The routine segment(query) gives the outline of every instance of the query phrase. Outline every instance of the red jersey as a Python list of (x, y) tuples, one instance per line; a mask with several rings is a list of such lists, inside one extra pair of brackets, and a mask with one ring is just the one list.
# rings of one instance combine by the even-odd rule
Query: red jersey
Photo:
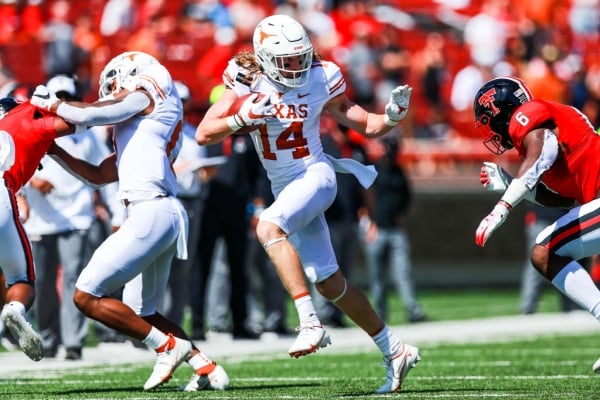
[(550, 169), (542, 175), (542, 182), (562, 196), (575, 199), (582, 204), (597, 198), (600, 188), (600, 138), (587, 118), (579, 111), (573, 107), (554, 102), (539, 100), (533, 100), (520, 105), (514, 112), (510, 120), (509, 133), (516, 150), (523, 159), (526, 155), (526, 150), (523, 146), (523, 139), (529, 132), (544, 125), (551, 121), (557, 126), (556, 130), (560, 149), (560, 153), (557, 159)]
[(56, 137), (57, 133), (54, 127), (54, 121), (55, 115), (44, 112), (31, 105), (29, 100), (15, 107), (0, 120), (0, 130), (4, 130), (12, 136), (15, 146), (15, 161), (13, 166), (8, 170), (4, 172), (4, 179), (7, 187), (14, 192), (18, 191), (31, 177), (34, 173), (39, 165), (42, 158)]

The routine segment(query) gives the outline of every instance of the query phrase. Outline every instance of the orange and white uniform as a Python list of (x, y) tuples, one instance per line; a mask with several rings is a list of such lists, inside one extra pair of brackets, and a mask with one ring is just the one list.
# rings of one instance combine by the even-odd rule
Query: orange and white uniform
[[(186, 257), (187, 214), (176, 197), (177, 191), (176, 177), (172, 165), (181, 147), (182, 104), (169, 73), (161, 64), (147, 66), (140, 74), (139, 83), (152, 98), (154, 103), (152, 112), (146, 115), (139, 114), (147, 105), (143, 104), (126, 112), (122, 111), (123, 104), (118, 104), (119, 110), (105, 110), (112, 106), (86, 108), (88, 123), (104, 118), (103, 124), (114, 124), (113, 140), (115, 149), (119, 181), (118, 197), (127, 205), (127, 216), (119, 230), (107, 238), (97, 249), (76, 283), (77, 288), (98, 297), (108, 296), (124, 285), (123, 302), (129, 305), (138, 315), (145, 316), (155, 313), (165, 289), (172, 259), (178, 249), (180, 257)], [(62, 115), (67, 120), (74, 119), (76, 115)], [(136, 96), (135, 91), (127, 96)], [(58, 108), (59, 116), (63, 108)]]
[[(321, 112), (328, 101), (345, 92), (346, 84), (339, 67), (332, 62), (320, 61), (313, 62), (307, 85), (297, 88), (283, 89), (263, 74), (251, 74), (231, 60), (223, 75), (224, 84), (240, 97), (251, 92), (258, 92), (269, 97), (273, 106), (273, 118), (269, 118), (259, 129), (251, 133), (256, 150), (270, 180), (275, 200), (261, 215), (260, 219), (274, 223), (289, 235), (301, 258), (307, 277), (313, 282), (320, 282), (337, 271), (338, 266), (330, 240), (324, 212), (332, 203), (337, 193), (336, 170), (342, 171), (349, 160), (335, 160), (323, 152), (319, 128)], [(377, 173), (361, 165), (350, 164), (348, 171), (367, 181), (372, 181)]]

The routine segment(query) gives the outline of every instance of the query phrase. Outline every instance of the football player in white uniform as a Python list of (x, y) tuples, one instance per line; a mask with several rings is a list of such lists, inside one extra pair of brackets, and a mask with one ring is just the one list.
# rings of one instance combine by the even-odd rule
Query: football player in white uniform
[[(319, 131), (320, 115), (323, 110), (330, 112), (338, 122), (359, 132), (369, 138), (379, 137), (394, 128), (406, 115), (412, 88), (406, 85), (394, 88), (384, 114), (371, 113), (349, 100), (345, 94), (346, 84), (338, 65), (318, 58), (303, 26), (286, 15), (272, 15), (257, 24), (253, 37), (254, 53), (246, 52), (236, 55), (229, 63), (223, 75), (226, 90), (222, 97), (209, 109), (197, 128), (196, 139), (202, 145), (218, 142), (234, 132), (253, 125), (257, 129), (251, 132), (257, 152), (270, 179), (275, 201), (261, 215), (256, 230), (258, 239), (270, 257), (288, 293), (294, 300), (300, 318), (299, 334), (289, 350), (291, 356), (300, 358), (330, 344), (330, 338), (316, 314), (304, 276), (315, 284), (319, 292), (342, 310), (372, 338), (383, 354), (387, 364), (387, 381), (376, 392), (387, 393), (399, 390), (405, 377), (420, 359), (417, 348), (406, 344), (388, 328), (374, 310), (366, 296), (344, 278), (337, 264), (324, 214), (335, 198), (337, 189), (335, 171), (353, 173), (366, 188), (371, 184), (376, 175), (375, 171), (350, 159), (334, 159), (323, 152)], [(231, 116), (239, 98), (252, 93)]]
[[(87, 126), (114, 124), (113, 142), (116, 150), (97, 166), (75, 158), (55, 144), (49, 151), (52, 157), (80, 179), (97, 186), (119, 180), (118, 195), (127, 208), (127, 217), (117, 232), (107, 238), (98, 248), (76, 282), (75, 303), (84, 314), (118, 331), (141, 341), (157, 352), (157, 360), (153, 372), (144, 385), (145, 390), (153, 389), (169, 380), (175, 369), (185, 360), (197, 371), (184, 390), (197, 390), (207, 388), (224, 389), (230, 381), (223, 368), (207, 358), (194, 346), (180, 327), (156, 311), (165, 290), (173, 255), (186, 258), (187, 216), (184, 209), (176, 198), (176, 178), (172, 166), (181, 146), (182, 104), (169, 72), (153, 57), (141, 52), (127, 52), (117, 56), (106, 65), (100, 77), (100, 100), (92, 104), (63, 102), (52, 96), (44, 86), (38, 86), (30, 101), (37, 107), (52, 111), (68, 121)], [(124, 285), (123, 302), (108, 296)]]

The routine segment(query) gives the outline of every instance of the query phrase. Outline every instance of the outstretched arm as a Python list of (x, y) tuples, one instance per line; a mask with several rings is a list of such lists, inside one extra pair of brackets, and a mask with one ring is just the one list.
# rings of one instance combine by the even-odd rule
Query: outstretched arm
[(334, 117), (340, 123), (362, 134), (366, 137), (373, 138), (381, 136), (388, 132), (398, 124), (407, 115), (412, 89), (408, 84), (403, 86), (399, 86), (392, 91), (390, 98), (385, 108), (385, 113), (381, 114), (377, 114), (369, 112), (359, 105), (353, 102), (344, 94), (338, 96), (328, 102), (325, 107)]
[(81, 159), (75, 158), (55, 143), (50, 148), (47, 153), (51, 157), (70, 173), (77, 178), (94, 188), (98, 188), (103, 185), (118, 180), (116, 161), (116, 154), (112, 153), (107, 157), (98, 165), (91, 164)]
[(122, 122), (136, 115), (149, 113), (152, 109), (154, 104), (151, 98), (146, 91), (142, 89), (131, 91), (125, 89), (120, 92), (114, 99), (92, 103), (72, 102), (65, 102), (51, 95), (45, 86), (39, 85), (32, 95), (31, 104), (39, 108), (55, 113), (69, 123), (80, 126), (110, 125)]

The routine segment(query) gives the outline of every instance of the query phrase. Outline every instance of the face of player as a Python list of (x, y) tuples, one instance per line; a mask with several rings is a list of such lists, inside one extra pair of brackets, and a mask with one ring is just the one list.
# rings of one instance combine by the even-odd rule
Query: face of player
[(296, 55), (294, 56), (287, 56), (277, 57), (277, 66), (282, 76), (289, 79), (299, 78), (301, 76), (303, 68), (303, 55)]

